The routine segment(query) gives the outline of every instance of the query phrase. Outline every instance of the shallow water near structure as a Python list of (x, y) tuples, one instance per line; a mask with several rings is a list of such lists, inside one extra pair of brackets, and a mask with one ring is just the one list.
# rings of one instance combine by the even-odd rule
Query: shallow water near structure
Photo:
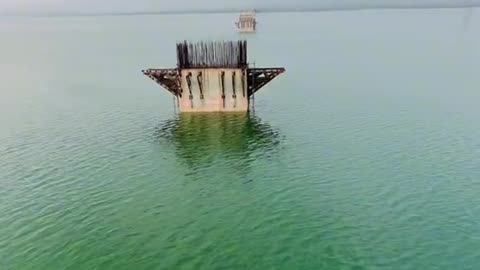
[[(257, 34), (238, 35), (234, 24), (237, 14), (39, 18), (0, 18), (0, 73), (0, 269), (398, 269), (480, 269), (480, 121), (480, 91), (480, 10), (472, 9), (469, 21), (464, 21), (465, 9), (258, 14)], [(174, 114), (172, 96), (139, 72), (147, 67), (175, 67), (175, 42), (183, 40), (226, 40), (245, 38), (249, 44), (249, 61), (258, 66), (284, 66), (287, 71), (255, 95), (255, 112), (248, 114)]]

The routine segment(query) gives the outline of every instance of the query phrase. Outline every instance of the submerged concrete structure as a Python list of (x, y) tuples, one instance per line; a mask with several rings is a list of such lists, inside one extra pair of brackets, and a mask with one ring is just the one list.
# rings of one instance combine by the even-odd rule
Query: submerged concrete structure
[(187, 42), (177, 43), (177, 67), (168, 69), (149, 69), (141, 71), (146, 75), (171, 93), (176, 98), (176, 102), (180, 112), (208, 112), (231, 111), (248, 111), (251, 97), (266, 84), (285, 71), (284, 67), (270, 68), (250, 68), (247, 61), (247, 41), (238, 41), (236, 42), (202, 42), (193, 44)]

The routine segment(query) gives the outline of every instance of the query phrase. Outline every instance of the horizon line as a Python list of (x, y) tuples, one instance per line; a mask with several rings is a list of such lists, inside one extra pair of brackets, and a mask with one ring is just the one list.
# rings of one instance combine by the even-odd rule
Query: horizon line
[(246, 9), (242, 8), (216, 9), (190, 10), (176, 10), (154, 11), (136, 11), (114, 12), (58, 12), (20, 13), (0, 13), (0, 16), (11, 17), (89, 17), (124, 16), (160, 15), (177, 15), (200, 14), (222, 14), (239, 13), (246, 10), (253, 10), (257, 13), (290, 13), (342, 11), (382, 10), (398, 10), (449, 9), (479, 8), (480, 4), (473, 3), (471, 4), (460, 4), (462, 3), (454, 5), (428, 5), (408, 6), (404, 5), (372, 6), (329, 7), (311, 8), (305, 7), (295, 8), (291, 7)]

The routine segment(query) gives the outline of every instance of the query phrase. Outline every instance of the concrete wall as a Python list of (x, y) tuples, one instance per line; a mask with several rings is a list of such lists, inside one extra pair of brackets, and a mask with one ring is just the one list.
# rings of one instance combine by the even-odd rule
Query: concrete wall
[[(246, 76), (244, 79), (245, 95), (243, 94), (242, 83), (242, 69), (231, 69), (209, 68), (207, 69), (185, 69), (181, 71), (181, 85), (183, 92), (181, 97), (179, 97), (179, 108), (181, 112), (204, 112), (227, 111), (248, 111), (248, 98)], [(201, 99), (200, 88), (197, 79), (198, 72), (202, 72), (203, 86), (203, 99)], [(190, 88), (192, 93), (192, 99), (190, 99), (190, 93), (186, 77), (191, 72), (191, 84)], [(221, 72), (224, 72), (224, 91), (225, 99), (222, 98)], [(233, 90), (232, 75), (235, 71), (235, 88), (236, 98), (233, 97)]]
[(245, 17), (243, 18), (241, 17), (238, 23), (238, 27), (240, 32), (255, 32), (255, 23), (256, 25), (255, 17)]

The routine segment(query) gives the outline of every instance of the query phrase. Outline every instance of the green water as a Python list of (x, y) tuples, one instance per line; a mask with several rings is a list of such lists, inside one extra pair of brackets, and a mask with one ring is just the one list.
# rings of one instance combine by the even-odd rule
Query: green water
[(285, 66), (288, 71), (259, 92), (254, 114), (175, 115), (171, 96), (139, 72), (142, 68), (175, 66), (175, 41), (186, 39), (237, 39), (234, 29), (235, 14), (203, 15), (50, 18), (0, 18), (0, 270), (48, 269), (442, 269), (480, 269), (480, 105), (480, 11), (447, 10), (333, 12), (259, 15), (259, 33), (249, 36), (249, 57), (258, 66)]

